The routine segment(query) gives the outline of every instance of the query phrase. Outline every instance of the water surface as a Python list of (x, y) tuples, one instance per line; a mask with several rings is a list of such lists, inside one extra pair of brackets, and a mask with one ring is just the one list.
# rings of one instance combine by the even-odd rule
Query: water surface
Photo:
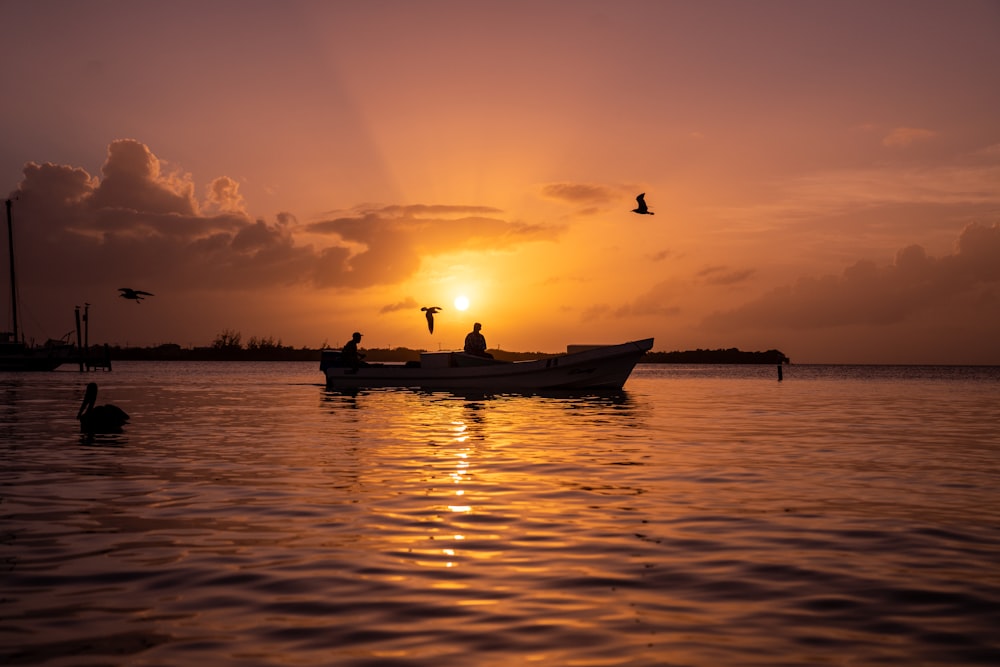
[[(66, 665), (611, 665), (994, 665), (1000, 663), (1000, 400), (1000, 368), (790, 366), (779, 383), (775, 367), (639, 365), (623, 392), (589, 395), (491, 396), (393, 390), (334, 393), (323, 388), (316, 363), (120, 362), (111, 373), (1, 374), (0, 391), (0, 663)], [(93, 380), (101, 386), (98, 403), (114, 402), (133, 416), (123, 435), (80, 436), (74, 417), (86, 382)]]

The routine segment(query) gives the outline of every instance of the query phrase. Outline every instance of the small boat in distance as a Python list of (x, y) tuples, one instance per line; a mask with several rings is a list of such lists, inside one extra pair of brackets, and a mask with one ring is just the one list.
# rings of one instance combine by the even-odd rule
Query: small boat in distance
[(13, 231), (11, 211), (12, 202), (8, 198), (6, 205), (7, 225), (8, 229), (11, 307), (13, 330), (9, 332), (0, 332), (0, 372), (13, 371), (50, 371), (65, 363), (71, 362), (75, 349), (72, 344), (50, 340), (43, 346), (30, 345), (24, 340), (18, 325), (18, 313), (17, 292), (13, 242)]
[(62, 364), (72, 362), (74, 358), (75, 346), (61, 341), (49, 341), (43, 346), (31, 345), (15, 338), (12, 332), (0, 332), (0, 372), (15, 372), (52, 371)]
[(585, 346), (568, 346), (566, 354), (528, 361), (502, 361), (478, 356), (459, 351), (423, 352), (420, 360), (404, 363), (369, 364), (353, 368), (341, 363), (340, 350), (323, 350), (320, 369), (325, 374), (327, 389), (389, 387), (444, 389), (471, 389), (487, 391), (596, 390), (621, 389), (643, 355), (652, 348), (654, 338), (648, 338), (615, 345)]

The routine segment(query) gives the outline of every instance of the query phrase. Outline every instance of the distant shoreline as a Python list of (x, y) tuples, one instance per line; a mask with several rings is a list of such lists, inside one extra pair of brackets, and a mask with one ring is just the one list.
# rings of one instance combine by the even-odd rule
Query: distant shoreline
[[(313, 361), (320, 362), (321, 349), (279, 347), (259, 348), (184, 348), (174, 345), (141, 348), (109, 346), (106, 351), (112, 361), (139, 360), (164, 361)], [(758, 351), (744, 351), (734, 348), (709, 350), (705, 349), (665, 352), (649, 352), (642, 358), (641, 363), (686, 364), (791, 364), (790, 358), (778, 350)], [(362, 348), (368, 361), (381, 362), (402, 362), (419, 360), (422, 350), (406, 348)], [(495, 358), (508, 361), (528, 360), (559, 356), (559, 353), (528, 352), (513, 352), (501, 350), (490, 350)], [(106, 353), (102, 348), (92, 348), (90, 356), (102, 356)]]

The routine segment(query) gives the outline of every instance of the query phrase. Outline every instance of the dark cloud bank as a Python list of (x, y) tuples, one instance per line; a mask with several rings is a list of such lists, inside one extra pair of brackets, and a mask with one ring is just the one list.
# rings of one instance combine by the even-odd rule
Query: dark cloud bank
[[(319, 288), (342, 287), (361, 288), (404, 281), (418, 271), (422, 257), (460, 250), (509, 248), (524, 242), (554, 238), (553, 228), (504, 220), (500, 210), (478, 206), (388, 206), (303, 225), (290, 214), (279, 214), (274, 222), (251, 218), (245, 211), (237, 182), (224, 176), (213, 180), (200, 200), (189, 174), (162, 171), (163, 163), (143, 144), (132, 139), (112, 142), (99, 178), (72, 166), (28, 163), (18, 189), (10, 195), (14, 202), (20, 261), (44, 263), (49, 269), (36, 275), (38, 280), (51, 286), (72, 282), (87, 285), (169, 285), (170, 289), (247, 289), (300, 284)], [(296, 237), (309, 234), (315, 243), (296, 244)], [(321, 247), (315, 240), (326, 237), (330, 241)]]
[(713, 328), (778, 328), (798, 330), (857, 325), (887, 326), (901, 323), (936, 310), (944, 310), (952, 303), (959, 301), (973, 305), (968, 320), (970, 327), (978, 324), (995, 327), (1000, 319), (1000, 224), (973, 223), (966, 226), (959, 236), (954, 253), (936, 258), (928, 255), (922, 246), (912, 245), (899, 251), (891, 264), (882, 266), (870, 261), (859, 261), (845, 270), (842, 275), (799, 279), (795, 284), (776, 289), (737, 309), (711, 315), (704, 324)]

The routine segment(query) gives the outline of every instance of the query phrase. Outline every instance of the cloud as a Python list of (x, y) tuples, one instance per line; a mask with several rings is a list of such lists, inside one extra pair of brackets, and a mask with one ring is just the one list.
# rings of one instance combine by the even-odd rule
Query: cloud
[(706, 284), (713, 285), (731, 285), (744, 282), (753, 276), (757, 272), (753, 269), (745, 269), (733, 270), (728, 267), (722, 266), (712, 266), (701, 270), (697, 275), (704, 280)]
[(417, 302), (413, 297), (409, 296), (403, 300), (392, 304), (388, 304), (382, 307), (379, 311), (380, 314), (395, 312), (403, 310), (415, 309), (419, 306)]
[[(879, 216), (875, 226), (866, 222), (856, 230), (860, 234), (876, 226), (884, 230), (894, 225), (897, 232), (912, 232), (914, 223), (940, 231), (950, 230), (954, 220), (975, 220), (995, 213), (1000, 205), (1000, 143), (982, 145), (944, 161), (909, 160), (883, 161), (856, 167), (823, 169), (783, 179), (774, 185), (773, 196), (753, 202), (714, 208), (715, 214), (733, 228), (746, 232), (779, 231), (783, 234), (795, 234), (804, 229), (810, 236), (821, 228), (801, 224), (828, 220), (826, 233), (843, 239), (844, 235), (855, 233), (840, 226), (849, 216), (856, 220), (865, 215)], [(829, 226), (829, 221), (836, 221), (838, 227)]]
[(150, 214), (170, 215), (194, 215), (198, 208), (193, 195), (194, 186), (190, 176), (179, 172), (161, 173), (161, 163), (144, 144), (133, 140), (118, 140), (109, 145), (107, 158), (102, 169), (102, 177), (89, 197), (89, 204), (94, 210), (107, 209), (123, 209)]
[(635, 206), (635, 195), (641, 191), (641, 186), (629, 185), (610, 186), (601, 184), (566, 182), (544, 184), (540, 188), (540, 193), (543, 198), (576, 207), (573, 216), (582, 217), (598, 215), (610, 209), (628, 210)]
[(500, 209), (483, 206), (443, 205), (427, 205), (418, 204), (414, 205), (390, 205), (375, 209), (388, 217), (413, 218), (425, 216), (443, 217), (471, 215), (489, 215), (503, 213)]
[(641, 317), (671, 317), (680, 313), (681, 309), (677, 304), (679, 294), (683, 291), (684, 287), (674, 280), (666, 280), (655, 284), (644, 293), (627, 302), (614, 307), (608, 304), (595, 304), (584, 311), (581, 317), (582, 321), (589, 321), (608, 318)]
[(901, 148), (906, 147), (914, 143), (928, 140), (935, 137), (936, 133), (930, 130), (919, 128), (899, 127), (893, 129), (883, 138), (882, 143), (884, 146), (892, 148)]
[(608, 187), (603, 185), (578, 183), (565, 183), (552, 183), (544, 185), (541, 189), (542, 195), (546, 198), (574, 204), (608, 204), (621, 198), (622, 194), (621, 189)]
[(583, 313), (583, 320), (589, 320), (610, 317), (618, 318), (631, 317), (665, 317), (672, 318), (681, 314), (685, 309), (682, 305), (698, 283), (713, 287), (734, 285), (746, 282), (757, 272), (753, 269), (734, 269), (724, 266), (710, 266), (698, 272), (695, 280), (682, 280), (674, 278), (663, 280), (650, 286), (646, 291), (630, 300), (615, 307), (605, 304), (595, 305)]
[(210, 184), (206, 201), (206, 207), (216, 211), (233, 213), (245, 211), (245, 203), (243, 197), (239, 193), (239, 184), (228, 177), (218, 177)]
[(682, 310), (677, 304), (677, 284), (672, 281), (664, 281), (655, 285), (645, 293), (638, 296), (630, 302), (622, 305), (614, 310), (614, 316), (619, 317), (639, 316), (672, 317), (678, 315)]
[[(955, 253), (938, 258), (928, 256), (920, 245), (912, 245), (898, 251), (891, 265), (880, 266), (870, 261), (858, 261), (838, 276), (802, 277), (793, 285), (778, 288), (739, 308), (710, 315), (704, 323), (711, 328), (764, 328), (815, 329), (856, 325), (884, 326), (902, 322), (961, 297), (966, 299), (980, 291), (986, 294), (995, 290), (1000, 282), (1000, 222), (989, 225), (974, 223), (965, 227), (957, 240)], [(978, 314), (973, 312), (968, 316), (973, 324)]]
[(484, 251), (510, 249), (527, 242), (555, 239), (561, 231), (560, 227), (508, 221), (492, 214), (500, 212), (492, 208), (457, 206), (389, 206), (378, 209), (362, 211), (355, 215), (320, 221), (307, 225), (304, 231), (336, 238), (345, 243), (328, 249), (322, 254), (316, 281), (320, 286), (341, 285), (357, 287), (370, 285), (398, 283), (414, 274), (419, 267), (422, 258), (453, 252), (472, 250)]
[(596, 304), (585, 309), (581, 315), (581, 320), (586, 322), (601, 319), (612, 314), (612, 308), (607, 304)]
[(14, 197), (20, 237), (19, 253), (27, 260), (55, 267), (38, 278), (52, 287), (68, 281), (84, 284), (168, 285), (172, 288), (257, 288), (275, 285), (310, 284), (316, 287), (363, 287), (401, 282), (416, 273), (425, 257), (463, 250), (512, 249), (522, 243), (555, 239), (561, 228), (506, 220), (499, 209), (485, 206), (425, 205), (395, 205), (361, 211), (354, 215), (302, 225), (289, 213), (280, 213), (273, 222), (253, 218), (247, 213), (237, 180), (224, 176), (212, 180), (200, 201), (191, 175), (169, 167), (141, 142), (127, 138), (111, 142), (99, 177), (80, 168), (54, 164), (27, 163)]
[[(779, 198), (766, 204), (717, 209), (718, 216), (732, 224), (749, 225), (753, 231), (796, 228), (804, 220), (827, 219), (837, 216), (881, 209), (881, 216), (890, 207), (927, 210), (931, 205), (952, 208), (949, 218), (964, 214), (969, 219), (995, 210), (1000, 204), (1000, 163), (995, 155), (981, 151), (966, 163), (933, 167), (872, 167), (825, 171), (790, 179), (784, 184)], [(933, 216), (940, 221), (943, 216)]]
[(253, 220), (234, 203), (240, 200), (233, 181), (217, 181), (208, 208), (224, 211), (203, 215), (189, 175), (167, 171), (147, 147), (131, 139), (112, 142), (100, 178), (92, 177), (83, 170), (63, 165), (28, 163), (22, 180), (14, 194), (20, 235), (19, 252), (28, 261), (41, 261), (41, 254), (52, 269), (36, 276), (40, 285), (81, 284), (108, 284), (169, 285), (173, 288), (247, 287), (293, 283), (304, 277), (315, 262), (313, 249), (295, 247), (285, 225)]

